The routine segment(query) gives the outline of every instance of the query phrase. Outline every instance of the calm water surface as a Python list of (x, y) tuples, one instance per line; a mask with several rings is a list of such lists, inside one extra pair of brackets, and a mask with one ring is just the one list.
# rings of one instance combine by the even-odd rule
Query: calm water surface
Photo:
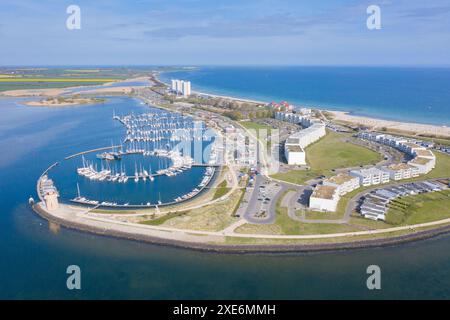
[(192, 81), (192, 89), (222, 95), (227, 95), (264, 101), (277, 101), (286, 100), (295, 104), (326, 108), (334, 110), (350, 111), (355, 114), (395, 120), (442, 125), (450, 126), (450, 68), (424, 68), (328, 67), (295, 67), (203, 67), (189, 71), (162, 73), (161, 78), (168, 83), (172, 77)]
[[(29, 195), (35, 196), (36, 179), (45, 168), (69, 154), (90, 148), (111, 144), (111, 135), (115, 132), (120, 134), (121, 126), (111, 120), (111, 109), (144, 112), (149, 109), (128, 98), (111, 98), (106, 104), (90, 107), (72, 107), (59, 109), (23, 107), (19, 103), (25, 99), (0, 99), (0, 194), (2, 206), (0, 212), (0, 298), (87, 298), (192, 299), (209, 298), (218, 299), (273, 298), (277, 299), (344, 298), (450, 298), (450, 237), (443, 237), (398, 247), (308, 255), (224, 255), (198, 252), (92, 235), (76, 231), (51, 227), (30, 209), (27, 203)], [(382, 270), (382, 291), (374, 292), (366, 289), (366, 267), (372, 264), (378, 264)], [(82, 291), (68, 291), (65, 286), (67, 265), (78, 264), (82, 271)], [(93, 125), (102, 120), (103, 125)]]

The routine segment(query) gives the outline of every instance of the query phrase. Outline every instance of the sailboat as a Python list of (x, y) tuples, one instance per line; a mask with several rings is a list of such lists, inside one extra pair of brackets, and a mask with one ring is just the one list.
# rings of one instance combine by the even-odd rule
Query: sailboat
[(81, 198), (80, 190), (78, 181), (77, 183), (77, 196), (76, 200), (80, 200)]
[(146, 170), (143, 170), (142, 168), (142, 164), (140, 164), (140, 174), (142, 177), (143, 181), (147, 181), (146, 180), (148, 173), (146, 176)]
[(149, 163), (149, 177), (150, 181), (154, 181), (154, 178), (152, 174), (151, 166)]
[(137, 170), (137, 165), (135, 161), (135, 176), (134, 181), (137, 182), (139, 181), (138, 171)]

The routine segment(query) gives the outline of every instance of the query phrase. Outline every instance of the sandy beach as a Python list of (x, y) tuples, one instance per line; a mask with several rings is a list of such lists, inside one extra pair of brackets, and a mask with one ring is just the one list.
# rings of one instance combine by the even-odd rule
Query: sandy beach
[(191, 91), (194, 93), (198, 95), (206, 96), (214, 98), (219, 98), (223, 99), (232, 100), (239, 102), (251, 103), (265, 105), (269, 103), (267, 102), (249, 99), (240, 98), (228, 96), (219, 95), (201, 92), (195, 91)]
[[(360, 116), (352, 115), (347, 112), (340, 111), (322, 110), (332, 114), (334, 119), (335, 120), (348, 122), (357, 125), (361, 125), (369, 127), (375, 130), (380, 130), (383, 128), (390, 129), (394, 129), (398, 131), (403, 131), (406, 133), (429, 136), (434, 135), (437, 137), (450, 137), (450, 127), (427, 124), (404, 122), (389, 120)], [(220, 98), (232, 100), (240, 102), (246, 102), (264, 105), (268, 102), (246, 99), (236, 98), (234, 97), (217, 95), (199, 92), (194, 92), (197, 94), (208, 96), (215, 98)], [(315, 109), (315, 106), (310, 108)]]
[[(151, 86), (151, 79), (148, 77), (135, 77), (137, 78), (132, 78), (121, 81), (103, 83), (99, 88), (91, 89), (90, 86), (78, 86), (63, 88), (28, 89), (10, 90), (0, 92), (0, 96), (13, 97), (49, 97), (58, 96), (66, 93), (69, 91), (74, 91), (73, 94), (105, 94), (109, 93), (116, 94), (123, 94), (127, 95), (131, 93), (133, 89), (140, 87), (138, 86), (126, 85), (130, 82), (146, 81), (150, 81)], [(120, 86), (111, 87), (111, 84), (117, 84), (120, 83), (124, 85), (119, 87)]]
[(347, 112), (338, 111), (322, 110), (332, 114), (335, 120), (349, 122), (357, 125), (361, 125), (369, 127), (373, 129), (380, 130), (383, 128), (389, 129), (393, 129), (397, 130), (402, 131), (430, 136), (430, 135), (450, 137), (450, 127), (441, 126), (426, 124), (412, 123), (379, 119), (362, 116), (351, 115)]
[(68, 89), (66, 88), (48, 88), (46, 89), (29, 89), (11, 90), (0, 92), (0, 96), (13, 97), (45, 97), (56, 96), (64, 93), (64, 90)]
[(87, 105), (100, 103), (104, 101), (103, 99), (85, 98), (66, 98), (62, 100), (61, 100), (56, 97), (49, 98), (51, 97), (48, 98), (43, 100), (37, 101), (29, 101), (25, 103), (24, 104), (28, 106), (37, 107), (61, 107), (81, 105)]

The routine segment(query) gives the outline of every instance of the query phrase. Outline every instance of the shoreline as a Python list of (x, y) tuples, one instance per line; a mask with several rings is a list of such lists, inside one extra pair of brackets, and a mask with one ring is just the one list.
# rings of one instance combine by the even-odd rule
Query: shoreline
[(383, 128), (414, 133), (421, 135), (433, 135), (437, 137), (441, 136), (450, 137), (450, 127), (419, 123), (407, 122), (401, 121), (387, 120), (365, 116), (361, 116), (355, 115), (345, 111), (341, 111), (321, 110), (332, 114), (333, 119), (331, 120), (348, 122), (352, 123), (356, 125), (361, 125), (373, 128), (375, 130), (382, 130)]
[[(355, 125), (360, 124), (380, 128), (384, 127), (389, 128), (391, 127), (400, 130), (418, 134), (442, 136), (450, 138), (450, 126), (441, 125), (429, 123), (409, 121), (402, 121), (372, 116), (368, 116), (363, 114), (359, 115), (351, 110), (337, 110), (332, 107), (322, 107), (318, 105), (315, 106), (311, 105), (304, 105), (306, 107), (329, 113), (339, 117), (333, 120), (347, 121)], [(270, 102), (246, 98), (241, 98), (228, 95), (223, 95), (205, 92), (203, 91), (192, 91), (193, 93), (208, 96), (215, 98), (220, 98), (243, 102), (246, 102), (258, 104), (267, 104)], [(169, 86), (166, 82), (162, 80), (155, 74), (155, 78), (166, 85)]]
[(311, 244), (222, 244), (208, 243), (184, 241), (176, 239), (168, 239), (150, 235), (136, 234), (89, 225), (60, 218), (48, 213), (37, 203), (32, 206), (32, 209), (42, 218), (50, 222), (55, 223), (68, 229), (104, 236), (141, 242), (157, 245), (168, 246), (176, 248), (215, 253), (244, 254), (261, 254), (268, 253), (272, 254), (277, 253), (281, 254), (288, 253), (315, 253), (331, 252), (386, 247), (421, 241), (437, 237), (443, 235), (450, 234), (450, 225), (443, 226), (415, 232), (409, 234), (377, 239), (365, 239), (353, 241), (345, 241), (333, 243)]
[[(102, 84), (90, 85), (82, 85), (69, 87), (57, 88), (23, 89), (0, 91), (0, 97), (11, 97), (15, 98), (24, 97), (50, 97), (61, 96), (68, 93), (66, 92), (75, 90), (77, 92), (69, 94), (102, 94), (111, 93), (125, 95), (129, 95), (133, 89), (142, 87), (140, 86), (125, 85), (129, 82), (143, 81), (148, 80), (151, 84), (151, 77), (136, 77), (110, 82), (106, 82)], [(111, 85), (123, 82), (124, 86), (113, 86)], [(91, 88), (96, 87), (98, 88)]]
[(56, 98), (51, 99), (50, 98), (38, 101), (28, 101), (23, 104), (30, 107), (42, 107), (59, 108), (75, 106), (86, 106), (103, 103), (106, 100), (98, 98), (74, 98), (66, 99), (66, 101), (58, 102)]
[[(194, 230), (188, 230), (168, 228), (169, 230), (162, 228), (145, 229), (141, 226), (127, 223), (123, 224), (112, 221), (106, 221), (94, 216), (88, 219), (88, 214), (79, 212), (70, 215), (64, 210), (55, 215), (48, 212), (43, 207), (41, 202), (32, 206), (34, 211), (43, 218), (66, 227), (97, 234), (146, 242), (205, 251), (238, 253), (249, 252), (259, 253), (268, 252), (304, 252), (329, 251), (387, 246), (429, 238), (443, 234), (450, 233), (450, 225), (448, 220), (437, 222), (433, 225), (424, 226), (418, 225), (405, 227), (400, 231), (413, 231), (406, 234), (376, 237), (365, 239), (357, 239), (352, 241), (340, 240), (336, 242), (312, 243), (299, 244), (295, 243), (277, 244), (238, 244), (226, 243), (227, 238), (242, 238), (279, 241), (285, 238), (258, 235), (234, 234), (228, 234), (224, 232), (198, 232)], [(300, 241), (309, 239), (314, 239), (314, 235), (295, 237), (285, 237), (286, 240)], [(364, 234), (356, 234), (341, 235), (337, 237), (350, 239), (354, 236), (360, 236)], [(418, 231), (414, 228), (426, 228), (431, 228)], [(328, 238), (335, 239), (334, 235), (328, 235)], [(381, 233), (396, 232), (392, 231), (381, 231)], [(226, 97), (230, 99), (237, 100), (232, 97)], [(327, 238), (326, 235), (318, 238)]]

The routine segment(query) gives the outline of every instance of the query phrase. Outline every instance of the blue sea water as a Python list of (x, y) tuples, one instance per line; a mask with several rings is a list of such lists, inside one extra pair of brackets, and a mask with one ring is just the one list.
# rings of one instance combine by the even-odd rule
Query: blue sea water
[[(250, 255), (205, 253), (100, 236), (52, 226), (35, 214), (28, 205), (28, 196), (35, 196), (36, 180), (49, 165), (74, 152), (111, 144), (111, 136), (121, 135), (123, 128), (111, 119), (112, 109), (145, 112), (146, 107), (129, 98), (115, 97), (103, 105), (75, 107), (58, 109), (25, 107), (20, 103), (27, 99), (0, 99), (0, 217), (0, 299), (87, 299), (116, 299), (120, 298), (149, 299), (297, 299), (332, 298), (340, 299), (421, 298), (450, 299), (450, 236), (393, 247), (317, 254), (292, 255)], [(382, 291), (369, 291), (366, 286), (366, 267), (373, 264), (379, 265), (382, 272)], [(70, 292), (66, 287), (66, 267), (74, 264), (80, 266), (82, 273), (82, 290)]]
[(191, 71), (182, 71), (162, 73), (160, 78), (168, 83), (173, 77), (192, 81), (192, 90), (269, 102), (285, 100), (293, 104), (324, 108), (332, 110), (348, 111), (355, 114), (386, 119), (450, 126), (450, 68), (416, 68), (382, 67), (281, 67), (200, 67)]

